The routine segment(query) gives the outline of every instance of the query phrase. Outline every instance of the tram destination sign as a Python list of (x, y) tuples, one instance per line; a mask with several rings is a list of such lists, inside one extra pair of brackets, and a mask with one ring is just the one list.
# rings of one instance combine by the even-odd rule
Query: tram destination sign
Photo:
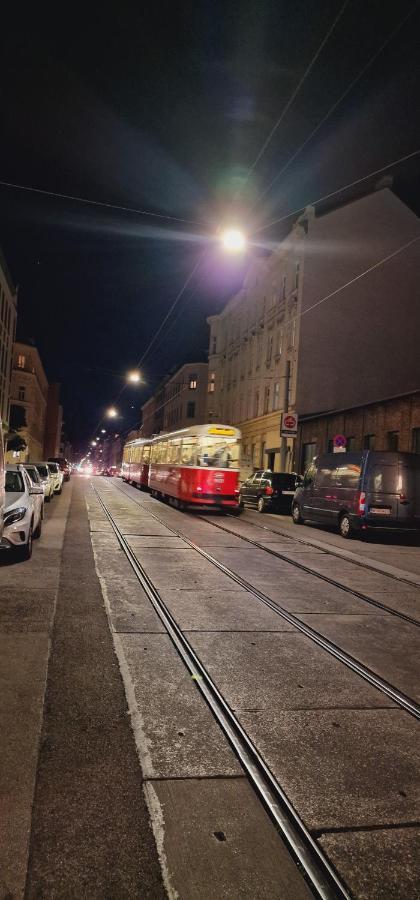
[(280, 428), (280, 433), (281, 437), (296, 437), (298, 428), (298, 415), (295, 413), (286, 412), (288, 413), (282, 413)]

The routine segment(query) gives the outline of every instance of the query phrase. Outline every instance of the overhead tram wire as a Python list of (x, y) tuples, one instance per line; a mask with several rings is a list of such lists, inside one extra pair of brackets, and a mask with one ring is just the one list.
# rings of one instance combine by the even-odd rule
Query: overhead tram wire
[(392, 168), (401, 164), (420, 155), (420, 148), (406, 155), (349, 183), (339, 188), (288, 213), (257, 229), (253, 234), (255, 235), (266, 230), (274, 225), (278, 224), (293, 216), (297, 215), (305, 210), (309, 206), (315, 206), (325, 201), (330, 199), (340, 193), (387, 171)]
[(251, 211), (255, 209), (258, 203), (263, 199), (273, 186), (295, 160), (320, 129), (324, 125), (363, 76), (368, 71), (385, 48), (405, 24), (419, 6), (419, 0), (416, 0), (416, 2), (390, 33), (390, 34), (362, 68), (358, 74), (350, 83), (346, 89), (334, 103), (308, 136), (297, 149), (274, 177), (266, 188), (258, 197)]
[(82, 197), (47, 190), (30, 186), (15, 184), (0, 180), (0, 187), (2, 187), (29, 192), (58, 199), (62, 199), (97, 207), (143, 216), (192, 225), (202, 228), (207, 228), (206, 224), (187, 219), (141, 209), (128, 207)]
[(244, 184), (241, 187), (240, 192), (244, 188), (249, 178), (267, 149), (271, 141), (297, 96), (306, 79), (310, 73), (317, 60), (342, 16), (350, 0), (344, 0), (344, 2), (314, 55), (294, 90), (285, 105), (279, 117), (272, 128), (262, 146), (254, 161), (248, 170)]

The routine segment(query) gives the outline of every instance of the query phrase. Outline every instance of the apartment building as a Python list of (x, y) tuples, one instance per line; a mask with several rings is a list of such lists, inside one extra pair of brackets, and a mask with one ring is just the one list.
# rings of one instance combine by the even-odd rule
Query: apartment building
[(7, 433), (9, 422), (13, 343), (15, 339), (17, 312), (17, 291), (13, 283), (6, 261), (0, 247), (0, 412), (3, 428)]
[[(406, 404), (411, 402), (412, 430), (417, 429), (416, 398), (420, 388), (419, 346), (420, 336), (420, 220), (392, 191), (388, 181), (364, 194), (306, 209), (287, 236), (270, 254), (252, 260), (242, 288), (219, 315), (210, 318), (208, 417), (231, 422), (242, 429), (244, 458), (255, 468), (261, 466), (279, 470), (302, 470), (313, 455), (328, 449), (336, 428), (347, 430), (355, 448), (374, 444), (379, 449), (386, 449), (392, 441), (387, 432), (400, 430), (399, 448), (414, 449), (415, 437), (407, 437), (406, 425), (373, 429), (369, 416), (380, 407), (383, 422), (395, 413), (397, 397), (402, 420), (407, 423)], [(299, 414), (301, 426), (299, 440), (280, 438), (280, 416), (285, 409)], [(359, 424), (345, 424), (333, 415), (359, 409)]]
[(19, 431), (19, 435), (26, 441), (27, 448), (11, 458), (10, 451), (7, 455), (8, 461), (40, 460), (44, 458), (44, 444), (48, 390), (49, 386), (37, 348), (32, 343), (15, 342), (13, 349), (13, 359), (11, 385), (11, 407), (20, 407), (24, 412), (23, 419), (25, 423)]
[(168, 432), (187, 427), (194, 424), (204, 424), (207, 419), (207, 401), (208, 367), (207, 363), (186, 363), (159, 385), (152, 396), (142, 407), (142, 436), (147, 437), (163, 432)]

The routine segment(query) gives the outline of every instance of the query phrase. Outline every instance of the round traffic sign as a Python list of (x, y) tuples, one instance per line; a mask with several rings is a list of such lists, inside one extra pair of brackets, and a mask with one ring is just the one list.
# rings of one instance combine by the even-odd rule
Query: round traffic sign
[(283, 423), (284, 427), (291, 429), (295, 427), (296, 425), (296, 416), (289, 414), (284, 416)]
[(333, 441), (333, 446), (336, 447), (345, 447), (347, 443), (347, 438), (343, 435), (338, 434), (334, 436)]

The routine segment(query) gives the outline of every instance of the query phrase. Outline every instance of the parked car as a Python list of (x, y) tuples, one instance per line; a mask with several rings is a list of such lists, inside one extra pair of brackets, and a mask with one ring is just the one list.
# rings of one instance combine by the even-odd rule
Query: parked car
[(23, 465), (7, 465), (5, 475), (5, 503), (3, 536), (1, 542), (1, 546), (8, 549), (13, 548), (21, 554), (22, 558), (29, 559), (32, 554), (32, 539), (40, 536), (42, 527), (41, 510), (41, 504), (34, 499), (43, 495), (43, 486), (32, 483)]
[(61, 472), (63, 473), (63, 477), (64, 481), (69, 481), (71, 473), (71, 466), (65, 457), (61, 456), (57, 457), (48, 457), (48, 463), (53, 462), (57, 463), (59, 467)]
[(45, 502), (50, 502), (50, 501), (54, 494), (54, 487), (52, 478), (48, 466), (46, 462), (36, 462), (34, 464), (39, 474), (44, 490)]
[(37, 485), (42, 488), (42, 493), (36, 494), (33, 495), (33, 502), (38, 504), (40, 508), (40, 516), (42, 521), (44, 518), (44, 508), (45, 496), (44, 487), (37, 469), (34, 464), (26, 463), (24, 467), (33, 485)]
[(5, 503), (5, 482), (4, 459), (4, 453), (3, 434), (1, 422), (0, 423), (0, 540), (3, 533), (3, 522)]
[(286, 514), (290, 514), (295, 491), (302, 478), (294, 473), (274, 473), (269, 470), (259, 470), (243, 482), (240, 489), (240, 502), (242, 506), (246, 505), (257, 508), (260, 513), (268, 511)]
[(316, 458), (305, 473), (302, 486), (297, 489), (293, 500), (292, 511), (293, 521), (298, 525), (306, 519), (323, 524), (337, 526), (341, 535), (346, 538), (355, 532), (365, 532), (370, 529), (407, 530), (420, 531), (420, 455), (416, 454), (393, 452), (366, 451), (335, 454), (326, 454)]
[(62, 490), (63, 479), (64, 477), (62, 472), (59, 467), (58, 463), (52, 462), (47, 461), (47, 466), (49, 470), (50, 474), (52, 480), (54, 493), (61, 494)]

